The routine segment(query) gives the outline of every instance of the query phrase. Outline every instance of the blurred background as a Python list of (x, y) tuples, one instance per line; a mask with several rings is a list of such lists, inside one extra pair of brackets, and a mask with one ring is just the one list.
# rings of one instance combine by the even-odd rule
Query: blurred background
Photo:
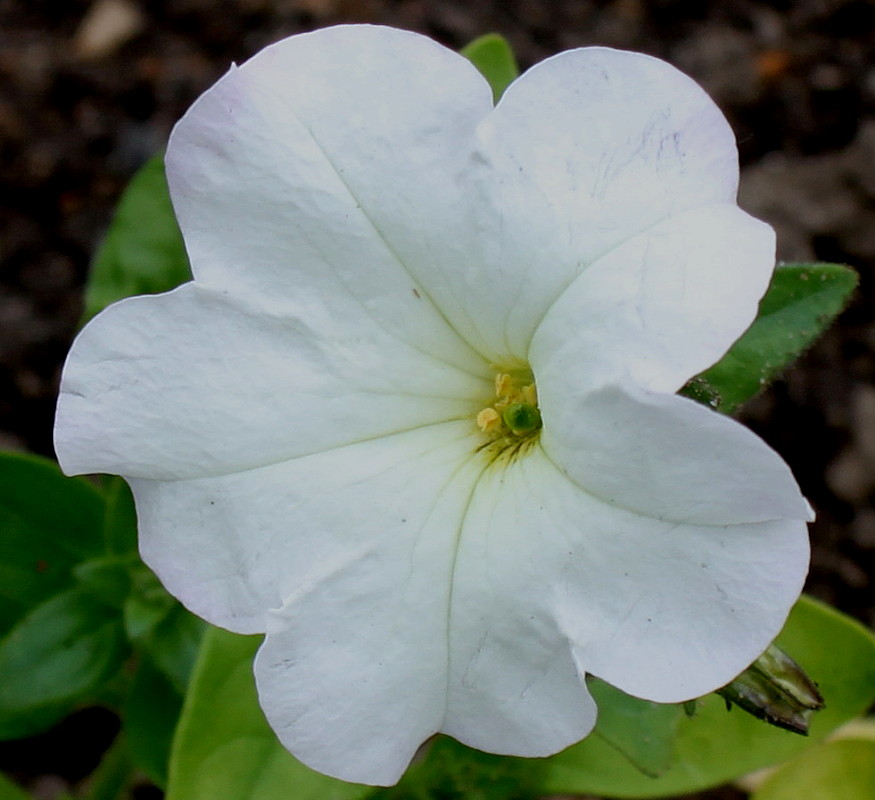
[[(490, 30), (503, 34), (514, 47), (523, 69), (560, 50), (595, 44), (646, 52), (670, 61), (698, 81), (725, 112), (737, 134), (742, 163), (741, 206), (777, 228), (781, 260), (823, 260), (850, 264), (860, 272), (861, 288), (838, 325), (768, 391), (747, 405), (740, 416), (785, 457), (819, 515), (812, 529), (814, 555), (807, 590), (873, 627), (875, 620), (875, 304), (875, 3), (871, 0), (801, 0), (794, 2), (671, 0), (149, 0), (0, 0), (0, 447), (52, 456), (51, 430), (60, 369), (81, 312), (81, 292), (92, 253), (107, 226), (120, 193), (135, 170), (163, 146), (173, 124), (193, 100), (229, 67), (283, 36), (341, 22), (382, 23), (422, 32), (455, 49)], [(56, 773), (73, 780), (92, 769), (87, 752), (67, 746), (71, 733), (88, 729), (95, 760), (113, 731), (113, 723), (91, 710), (39, 743), (0, 744), (0, 769)], [(48, 750), (56, 749), (55, 762), (28, 765), (32, 754)], [(729, 789), (698, 796), (729, 799), (744, 796)]]

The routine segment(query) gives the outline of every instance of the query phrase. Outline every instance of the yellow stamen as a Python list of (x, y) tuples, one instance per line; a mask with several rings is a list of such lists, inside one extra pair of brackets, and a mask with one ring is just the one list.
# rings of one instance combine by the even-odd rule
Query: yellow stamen
[(513, 382), (510, 375), (503, 373), (498, 373), (495, 377), (495, 389), (496, 397), (501, 398), (509, 398), (514, 391)]
[(479, 412), (476, 419), (478, 425), (483, 432), (489, 432), (497, 428), (501, 422), (501, 416), (494, 408), (488, 407)]

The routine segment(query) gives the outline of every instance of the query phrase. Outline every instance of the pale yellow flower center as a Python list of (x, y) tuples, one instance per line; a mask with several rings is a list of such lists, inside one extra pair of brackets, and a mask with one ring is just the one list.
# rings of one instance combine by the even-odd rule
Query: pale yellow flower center
[(542, 426), (542, 421), (538, 405), (536, 388), (531, 370), (499, 371), (495, 377), (495, 401), (480, 411), (476, 418), (477, 425), (486, 437), (486, 441), (481, 448), (496, 456), (510, 450), (511, 454), (520, 453), (524, 446), (534, 441)]

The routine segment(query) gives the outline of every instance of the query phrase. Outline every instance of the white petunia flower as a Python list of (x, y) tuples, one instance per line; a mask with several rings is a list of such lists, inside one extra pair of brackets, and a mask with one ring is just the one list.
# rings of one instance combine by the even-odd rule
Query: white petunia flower
[(525, 756), (549, 755), (587, 736), (597, 715), (583, 679), (590, 672), (633, 695), (661, 702), (683, 701), (722, 686), (748, 665), (779, 631), (806, 575), (808, 507), (782, 459), (742, 426), (674, 393), (690, 378), (716, 361), (752, 321), (774, 265), (773, 232), (736, 208), (737, 154), (728, 123), (701, 89), (671, 66), (650, 57), (598, 47), (564, 52), (518, 78), (494, 109), (488, 85), (465, 59), (419, 35), (380, 27), (344, 26), (285, 39), (232, 70), (196, 102), (173, 132), (166, 158), (169, 181), (195, 280), (166, 295), (128, 299), (107, 309), (78, 335), (65, 369), (56, 427), (57, 452), (66, 473), (109, 472), (127, 477), (137, 499), (142, 555), (172, 593), (207, 621), (241, 633), (267, 632), (255, 666), (261, 705), (281, 741), (303, 762), (332, 776), (376, 785), (396, 782), (421, 742), (439, 730), (484, 751)]

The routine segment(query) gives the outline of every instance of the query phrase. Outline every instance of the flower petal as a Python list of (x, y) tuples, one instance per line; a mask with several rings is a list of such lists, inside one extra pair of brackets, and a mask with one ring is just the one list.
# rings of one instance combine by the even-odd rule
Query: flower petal
[(244, 633), (268, 630), (267, 640), (257, 659), (256, 672), (262, 706), (281, 740), (302, 762), (329, 775), (356, 782), (387, 784), (397, 781), (420, 743), (440, 728), (446, 702), (448, 609), (455, 547), (461, 520), (482, 463), (474, 454), (476, 440), (469, 421), (441, 424), (235, 475), (184, 481), (132, 481), (139, 517), (142, 555), (169, 590), (192, 610), (213, 623)]
[(133, 298), (116, 304), (94, 319), (78, 336), (65, 366), (55, 428), (56, 450), (66, 473), (109, 472), (131, 477), (166, 479), (212, 475), (247, 469), (414, 427), (456, 418), (472, 419), (478, 410), (477, 397), (489, 395), (488, 376), (479, 379), (423, 354), (390, 335), (362, 314), (336, 317), (318, 303), (301, 307), (297, 316), (278, 317), (250, 308), (197, 284), (189, 284), (163, 296)]
[[(630, 693), (659, 702), (679, 702), (719, 688), (747, 666), (778, 633), (801, 587), (807, 567), (808, 545), (804, 523), (784, 520), (733, 526), (703, 526), (647, 518), (602, 502), (566, 479), (541, 449), (534, 449), (504, 468), (488, 471), (479, 482), (467, 515), (458, 553), (453, 601), (452, 684), (449, 720), (459, 719), (452, 734), (477, 740), (482, 710), (491, 734), (494, 719), (519, 705), (527, 692), (526, 671), (533, 686), (556, 666), (547, 654), (562, 663), (571, 651), (580, 672), (592, 673)], [(542, 708), (543, 719), (527, 708), (538, 728), (552, 722), (565, 728), (569, 745), (586, 730), (575, 732), (570, 720), (588, 699), (581, 679), (577, 684), (570, 675), (554, 688), (554, 702)], [(494, 688), (479, 667), (495, 663), (502, 658), (500, 689)], [(501, 650), (511, 631), (517, 652)], [(534, 653), (542, 654), (541, 669), (535, 669)], [(505, 672), (518, 677), (514, 687)], [(567, 711), (558, 700), (564, 692)]]
[[(169, 589), (192, 610), (209, 621), (235, 631), (250, 633), (264, 630), (267, 609), (277, 609), (306, 586), (371, 554), (382, 543), (396, 541), (402, 549), (420, 536), (444, 487), (477, 446), (468, 421), (438, 424), (236, 474), (177, 481), (131, 480), (137, 504), (142, 555)], [(449, 521), (433, 536), (440, 541), (457, 537), (449, 510), (442, 508)]]
[(599, 258), (561, 296), (547, 314), (532, 341), (530, 359), (540, 384), (564, 394), (570, 387), (576, 394), (625, 379), (652, 390), (674, 393), (690, 378), (716, 362), (755, 319), (759, 300), (765, 292), (774, 266), (774, 234), (771, 228), (729, 204), (694, 209), (664, 221)]
[(468, 158), (474, 126), (492, 108), (491, 89), (468, 60), (418, 34), (374, 26), (340, 26), (282, 40), (231, 71), (195, 103), (172, 133), (166, 158), (171, 194), (197, 279), (279, 309), (309, 303), (356, 302), (389, 331), (418, 348), (469, 370), (480, 362), (450, 326), (423, 280), (439, 286), (442, 278), (432, 265), (467, 216), (456, 176)]
[[(734, 203), (738, 178), (737, 153), (733, 133), (718, 108), (697, 84), (669, 64), (644, 55), (601, 48), (588, 48), (561, 53), (536, 65), (510, 86), (495, 110), (478, 128), (479, 148), (466, 176), (476, 225), (475, 238), (466, 248), (487, 266), (482, 280), (491, 286), (492, 303), (480, 312), (481, 327), (504, 336), (490, 346), (524, 359), (532, 333), (551, 304), (587, 266), (629, 238), (676, 214), (705, 205)], [(460, 280), (468, 280), (464, 270), (458, 270)]]
[(550, 755), (585, 737), (596, 723), (596, 706), (585, 688), (583, 671), (577, 668), (566, 636), (544, 596), (562, 575), (555, 569), (562, 556), (551, 549), (554, 537), (551, 514), (542, 503), (545, 493), (553, 499), (548, 487), (556, 471), (543, 456), (529, 454), (505, 469), (501, 461), (487, 469), (479, 481), (466, 515), (456, 557), (450, 621), (450, 686), (444, 732), (475, 748), (502, 754), (533, 757)]
[[(732, 133), (718, 109), (692, 81), (669, 65), (646, 56), (598, 48), (567, 52), (541, 63), (513, 84), (493, 112), (488, 86), (465, 59), (416, 34), (370, 26), (341, 26), (283, 40), (229, 73), (197, 102), (175, 129), (167, 153), (171, 192), (197, 278), (281, 306), (311, 296), (348, 294), (395, 334), (451, 363), (472, 369), (473, 349), (492, 364), (523, 358), (532, 332), (549, 306), (591, 260), (663, 218), (703, 204), (733, 202), (737, 181), (737, 157)], [(566, 159), (543, 157), (561, 149)]]
[(681, 396), (655, 394), (631, 387), (608, 386), (589, 395), (560, 397), (557, 386), (542, 394), (543, 431), (542, 442), (545, 451), (563, 473), (580, 488), (609, 504), (649, 517), (683, 524), (732, 525), (782, 519), (811, 520), (812, 514), (785, 462), (752, 432), (735, 421)]

